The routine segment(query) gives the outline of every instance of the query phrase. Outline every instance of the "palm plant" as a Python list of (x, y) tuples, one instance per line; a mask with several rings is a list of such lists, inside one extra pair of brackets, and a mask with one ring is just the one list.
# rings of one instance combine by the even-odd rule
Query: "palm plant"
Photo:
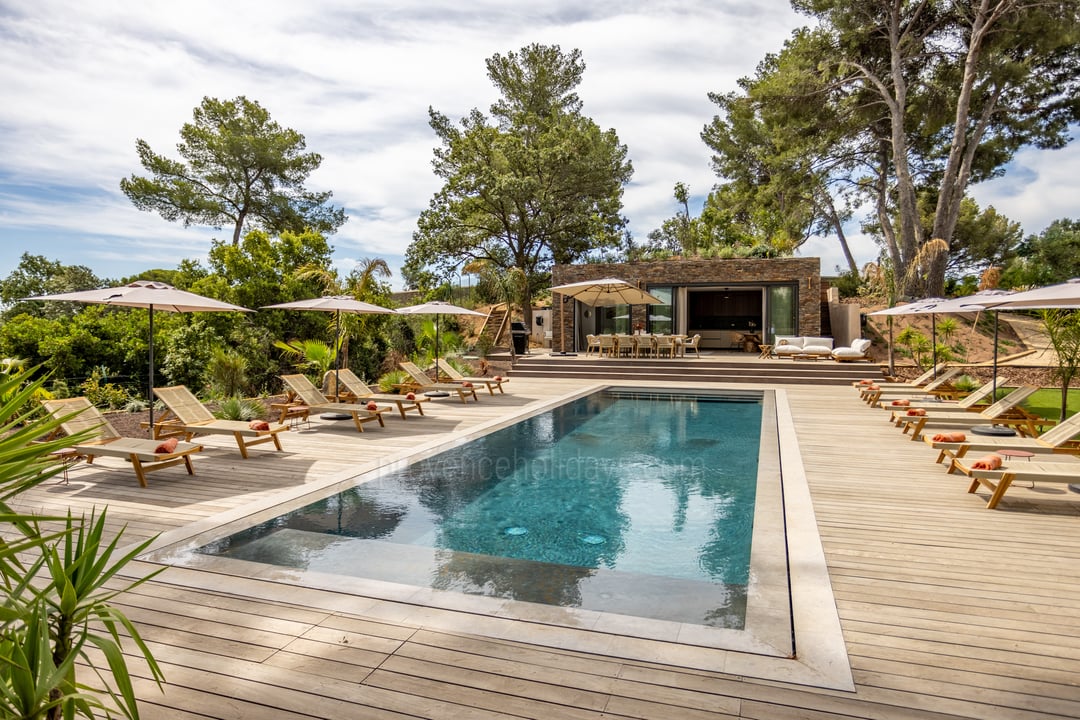
[(316, 382), (334, 365), (337, 354), (334, 348), (322, 341), (316, 340), (300, 340), (294, 339), (287, 342), (275, 341), (274, 346), (283, 351), (289, 358), (293, 360), (296, 367), (302, 370), (311, 370)]
[[(0, 717), (52, 720), (80, 717), (95, 718), (100, 710), (106, 716), (140, 717), (123, 647), (120, 629), (135, 643), (159, 686), (163, 675), (132, 622), (110, 602), (119, 594), (151, 579), (156, 572), (120, 589), (105, 589), (117, 579), (120, 570), (153, 541), (153, 537), (121, 556), (114, 557), (123, 532), (105, 543), (106, 515), (82, 519), (37, 516), (16, 511), (9, 501), (61, 471), (48, 455), (61, 448), (87, 439), (83, 434), (43, 441), (58, 429), (61, 421), (39, 412), (31, 399), (41, 390), (41, 381), (23, 383), (24, 377), (0, 377), (0, 426), (9, 431), (0, 436), (0, 516), (5, 524), (0, 543), (0, 577), (5, 595), (0, 621)], [(97, 688), (78, 680), (76, 668), (89, 668), (97, 681)], [(105, 657), (108, 673), (101, 666), (99, 657)]]

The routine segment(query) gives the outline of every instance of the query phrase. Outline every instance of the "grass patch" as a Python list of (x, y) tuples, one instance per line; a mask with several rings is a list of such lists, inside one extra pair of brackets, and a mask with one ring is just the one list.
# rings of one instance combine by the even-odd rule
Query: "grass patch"
[[(1055, 420), (1059, 417), (1061, 397), (1060, 389), (1052, 388), (1044, 388), (1037, 391), (1023, 404), (1026, 409), (1042, 417)], [(1066, 416), (1071, 416), (1080, 410), (1080, 389), (1070, 388), (1067, 403)]]

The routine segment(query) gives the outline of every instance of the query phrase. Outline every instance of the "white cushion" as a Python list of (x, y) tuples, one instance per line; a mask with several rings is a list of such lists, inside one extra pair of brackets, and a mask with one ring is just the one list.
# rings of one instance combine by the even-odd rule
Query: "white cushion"
[(812, 346), (816, 348), (824, 348), (830, 351), (833, 347), (833, 339), (825, 337), (805, 337), (803, 340), (803, 347), (808, 348)]
[(775, 337), (774, 346), (778, 350), (782, 347), (792, 347), (796, 349), (802, 349), (804, 342), (804, 338), (796, 336), (783, 336), (779, 335)]
[(832, 352), (832, 347), (821, 345), (807, 345), (803, 347), (802, 353), (808, 354), (829, 356)]
[(863, 354), (867, 352), (872, 344), (872, 340), (860, 338), (851, 342), (851, 349), (855, 350)]
[(864, 357), (865, 353), (850, 347), (835, 348), (831, 353), (833, 357), (858, 359)]

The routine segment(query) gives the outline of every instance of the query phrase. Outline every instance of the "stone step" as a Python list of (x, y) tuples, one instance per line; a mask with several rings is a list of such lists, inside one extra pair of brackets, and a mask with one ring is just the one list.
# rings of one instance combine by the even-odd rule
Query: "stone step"
[(542, 355), (518, 357), (511, 374), (526, 377), (555, 377), (593, 379), (599, 382), (607, 380), (658, 380), (747, 383), (810, 384), (846, 385), (863, 378), (881, 376), (877, 365), (870, 363), (837, 363), (830, 360), (808, 361), (741, 359), (680, 358), (676, 359), (601, 359), (583, 356), (563, 357)]

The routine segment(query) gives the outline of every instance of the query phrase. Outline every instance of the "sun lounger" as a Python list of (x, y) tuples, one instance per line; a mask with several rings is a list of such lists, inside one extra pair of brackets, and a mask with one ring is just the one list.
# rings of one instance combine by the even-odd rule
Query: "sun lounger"
[(1000, 400), (976, 414), (964, 410), (944, 411), (924, 410), (925, 414), (920, 416), (907, 415), (907, 411), (896, 411), (893, 416), (895, 423), (906, 433), (911, 432), (913, 441), (920, 439), (923, 431), (926, 427), (964, 427), (990, 424), (1008, 426), (1029, 437), (1034, 437), (1040, 434), (1040, 428), (1053, 422), (1024, 411), (1019, 405), (1039, 388), (1037, 386), (1026, 385), (1017, 388)]
[(336, 378), (340, 385), (336, 394), (338, 398), (348, 401), (371, 401), (395, 404), (402, 418), (406, 418), (405, 411), (414, 410), (420, 415), (424, 415), (422, 403), (431, 401), (427, 397), (415, 395), (410, 399), (406, 395), (385, 393), (376, 393), (351, 370), (345, 369), (328, 371), (327, 377), (332, 384)]
[(309, 411), (346, 414), (352, 417), (357, 430), (362, 433), (364, 423), (375, 421), (382, 427), (386, 426), (382, 415), (386, 412), (392, 411), (390, 407), (378, 406), (373, 400), (374, 409), (369, 409), (367, 404), (335, 402), (328, 399), (318, 389), (306, 376), (298, 374), (280, 376), (288, 388), (294, 393), (300, 404), (308, 407)]
[(958, 461), (955, 468), (972, 479), (967, 492), (974, 493), (981, 485), (991, 491), (991, 495), (986, 505), (987, 509), (995, 509), (1013, 482), (1028, 482), (1080, 483), (1080, 461), (1068, 462), (1039, 462), (1019, 460), (1001, 464), (997, 469), (979, 469), (976, 462)]
[(92, 463), (95, 457), (119, 457), (131, 463), (140, 486), (147, 487), (146, 474), (183, 463), (189, 475), (194, 475), (191, 455), (202, 450), (202, 446), (186, 442), (175, 441), (175, 446), (168, 450), (174, 441), (122, 437), (101, 413), (84, 396), (75, 398), (43, 401), (42, 405), (52, 415), (61, 421), (61, 429), (69, 435), (89, 430), (95, 433), (95, 439), (73, 446), (74, 451)]
[(440, 392), (457, 393), (463, 404), (467, 403), (467, 398), (471, 395), (475, 402), (479, 400), (475, 390), (475, 385), (462, 383), (441, 383), (433, 381), (414, 363), (405, 361), (398, 364), (410, 377), (410, 381), (402, 384), (405, 389), (426, 393), (431, 392)]
[[(875, 384), (883, 385), (886, 387), (905, 387), (914, 390), (934, 380), (939, 375), (945, 371), (947, 364), (943, 362), (932, 368), (910, 381), (902, 382), (898, 382), (891, 380), (887, 377), (883, 378), (884, 382), (872, 381)], [(864, 387), (869, 383), (866, 381), (855, 381), (851, 384), (855, 389), (861, 392)], [(884, 373), (885, 367), (882, 368)]]
[(440, 375), (446, 375), (450, 382), (459, 383), (470, 382), (474, 385), (485, 385), (489, 391), (489, 394), (493, 396), (496, 388), (502, 393), (504, 392), (502, 385), (509, 380), (500, 376), (490, 377), (467, 377), (463, 375), (442, 358), (435, 362)]
[(929, 410), (949, 410), (956, 409), (969, 410), (977, 412), (989, 404), (981, 402), (987, 398), (998, 388), (1005, 387), (1009, 382), (1007, 378), (999, 376), (957, 401), (953, 401), (942, 399), (933, 399), (926, 396), (907, 398), (896, 398), (883, 401), (878, 407), (894, 412), (901, 412), (908, 409), (920, 407)]
[(861, 399), (872, 407), (877, 407), (885, 397), (904, 397), (913, 395), (927, 395), (947, 397), (955, 397), (961, 393), (949, 382), (961, 373), (961, 368), (950, 368), (940, 375), (934, 380), (919, 388), (902, 388), (896, 385), (876, 385), (868, 386), (860, 391)]
[(923, 440), (939, 452), (936, 462), (941, 463), (948, 457), (950, 461), (949, 473), (954, 470), (953, 462), (963, 458), (971, 451), (991, 451), (999, 449), (1011, 449), (1031, 452), (1037, 455), (1058, 454), (1080, 455), (1080, 442), (1073, 439), (1080, 434), (1080, 413), (1077, 413), (1036, 437), (992, 437), (966, 433), (963, 440), (948, 440), (938, 437), (949, 433), (923, 433)]
[(166, 405), (167, 413), (154, 426), (154, 438), (181, 436), (189, 442), (196, 434), (209, 434), (230, 435), (235, 439), (241, 455), (245, 460), (249, 457), (247, 448), (272, 441), (277, 451), (283, 450), (279, 437), (280, 433), (289, 430), (286, 425), (280, 424), (262, 429), (247, 421), (218, 419), (185, 385), (154, 389), (154, 395)]

